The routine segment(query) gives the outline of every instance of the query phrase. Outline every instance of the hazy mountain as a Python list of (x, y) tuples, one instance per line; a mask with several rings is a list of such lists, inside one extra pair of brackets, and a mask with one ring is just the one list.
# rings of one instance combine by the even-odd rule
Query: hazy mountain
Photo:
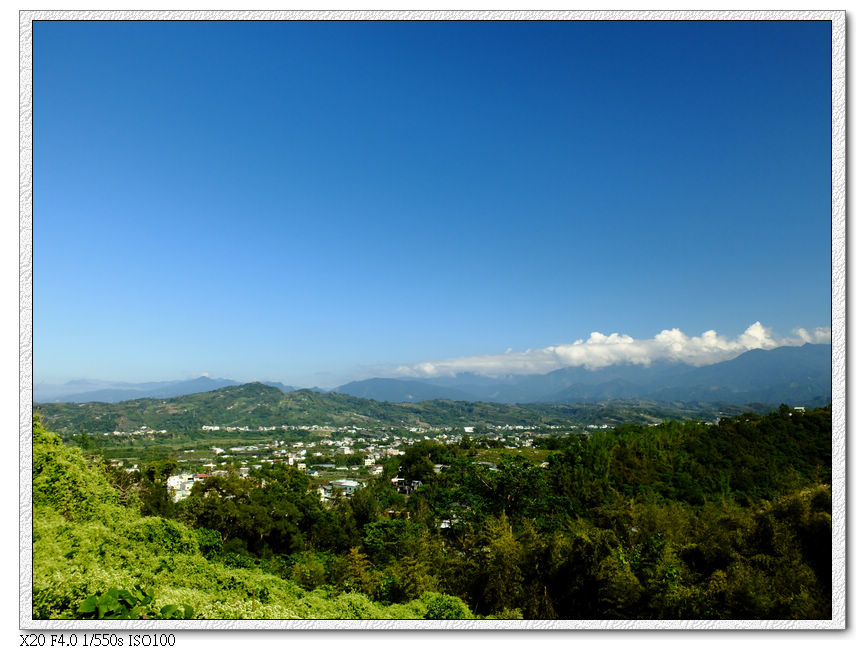
[(674, 394), (681, 400), (717, 400), (734, 402), (755, 401), (770, 403), (786, 402), (790, 405), (812, 405), (829, 403), (831, 395), (831, 358), (829, 345), (807, 344), (799, 347), (783, 347), (772, 350), (751, 350), (732, 360), (691, 370), (680, 377), (680, 385), (657, 390), (650, 394), (654, 399), (667, 399)]
[[(114, 383), (85, 380), (75, 380), (59, 386), (41, 387), (37, 385), (34, 389), (34, 402), (107, 402), (111, 403), (140, 398), (167, 398), (214, 390), (225, 386), (236, 385), (240, 383), (234, 380), (202, 376), (194, 379), (173, 381), (134, 383), (118, 382)], [(84, 387), (92, 389), (81, 391)]]
[(474, 395), (458, 389), (444, 386), (438, 386), (418, 381), (395, 379), (376, 378), (366, 380), (350, 382), (335, 389), (331, 392), (380, 401), (395, 402), (417, 402), (435, 399), (448, 399), (458, 401), (471, 401), (478, 398)]
[(585, 399), (600, 399), (638, 396), (659, 385), (666, 385), (671, 378), (694, 369), (687, 364), (659, 361), (648, 367), (629, 364), (614, 365), (594, 370), (578, 367), (563, 368), (546, 374), (522, 375), (510, 375), (499, 378), (492, 378), (470, 373), (460, 373), (453, 377), (429, 378), (416, 380), (432, 385), (447, 386), (471, 395), (473, 399), (505, 403), (566, 402)]
[[(649, 399), (663, 401), (720, 401), (739, 404), (751, 402), (775, 403), (785, 402), (809, 406), (830, 402), (831, 368), (830, 345), (807, 344), (803, 346), (749, 351), (732, 360), (697, 368), (683, 363), (657, 362), (648, 366), (625, 364), (614, 365), (594, 370), (578, 367), (563, 368), (546, 374), (522, 375), (493, 378), (467, 373), (449, 377), (402, 380), (368, 380), (339, 387), (338, 391), (379, 400), (397, 401), (416, 401), (435, 398), (460, 399), (504, 403), (578, 403), (614, 399)], [(463, 396), (454, 398), (454, 391)], [(427, 387), (422, 392), (418, 385)]]
[[(807, 344), (799, 347), (782, 347), (771, 350), (751, 350), (731, 360), (698, 368), (683, 363), (656, 362), (648, 366), (623, 364), (592, 370), (581, 367), (564, 368), (545, 374), (515, 375), (493, 378), (471, 373), (460, 373), (452, 377), (413, 379), (375, 378), (343, 384), (332, 392), (368, 399), (398, 403), (441, 399), (515, 404), (536, 402), (570, 404), (619, 399), (647, 399), (666, 402), (723, 402), (735, 404), (754, 402), (811, 406), (821, 405), (830, 402), (831, 372), (830, 346), (825, 344)], [(190, 380), (133, 384), (78, 380), (58, 386), (36, 385), (35, 402), (116, 402), (141, 398), (165, 398), (212, 391), (221, 387), (239, 385), (236, 380), (202, 377)], [(263, 384), (289, 393), (297, 389), (272, 380)], [(322, 393), (331, 392), (316, 388), (310, 390)]]
[(264, 381), (260, 382), (266, 385), (278, 388), (285, 393), (293, 392), (299, 388), (287, 385), (280, 382), (272, 381)]
[[(168, 398), (215, 390), (222, 387), (240, 385), (242, 382), (229, 379), (201, 376), (188, 380), (134, 383), (124, 382), (108, 382), (96, 380), (75, 380), (59, 385), (38, 385), (34, 387), (34, 403), (56, 402), (104, 402), (113, 403), (142, 398)], [(286, 393), (297, 390), (297, 388), (275, 381), (263, 381), (262, 384), (277, 388)]]

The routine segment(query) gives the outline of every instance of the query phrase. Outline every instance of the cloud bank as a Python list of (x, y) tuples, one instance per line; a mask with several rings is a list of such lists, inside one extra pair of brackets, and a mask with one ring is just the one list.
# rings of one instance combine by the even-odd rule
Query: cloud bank
[(627, 335), (616, 333), (606, 335), (593, 331), (587, 340), (578, 339), (572, 343), (515, 353), (510, 350), (501, 354), (474, 356), (400, 366), (395, 371), (395, 375), (413, 377), (432, 377), (467, 372), (490, 376), (545, 373), (564, 367), (579, 366), (596, 369), (615, 364), (634, 364), (647, 365), (660, 360), (686, 363), (695, 366), (701, 366), (731, 359), (746, 351), (754, 349), (770, 349), (781, 346), (798, 346), (808, 343), (830, 343), (830, 327), (822, 327), (811, 330), (800, 328), (793, 331), (790, 337), (777, 337), (759, 322), (755, 322), (736, 338), (729, 339), (710, 329), (699, 336), (689, 337), (677, 328), (662, 331), (651, 339), (635, 339)]

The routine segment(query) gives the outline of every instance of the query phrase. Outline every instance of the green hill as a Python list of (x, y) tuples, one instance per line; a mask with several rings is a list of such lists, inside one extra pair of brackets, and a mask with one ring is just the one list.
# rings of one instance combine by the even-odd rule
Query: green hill
[(127, 432), (146, 427), (157, 430), (180, 431), (200, 431), (203, 425), (243, 427), (274, 426), (353, 426), (369, 428), (432, 426), (515, 425), (529, 426), (640, 423), (652, 423), (667, 419), (714, 419), (719, 415), (737, 414), (749, 409), (729, 405), (700, 403), (660, 403), (643, 400), (610, 400), (584, 405), (528, 404), (521, 405), (456, 401), (438, 399), (416, 403), (391, 403), (333, 393), (322, 393), (306, 389), (285, 393), (275, 387), (259, 383), (223, 387), (214, 391), (164, 399), (145, 398), (115, 403), (47, 403), (35, 405), (46, 426), (61, 434)]

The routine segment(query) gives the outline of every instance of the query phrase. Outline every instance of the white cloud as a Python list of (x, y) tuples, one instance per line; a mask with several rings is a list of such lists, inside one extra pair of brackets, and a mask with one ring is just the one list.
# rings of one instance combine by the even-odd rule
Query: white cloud
[(428, 361), (396, 368), (394, 374), (402, 376), (429, 377), (469, 372), (490, 376), (499, 376), (505, 374), (523, 374), (544, 373), (564, 367), (579, 366), (594, 369), (620, 363), (648, 365), (659, 360), (675, 361), (700, 366), (731, 359), (746, 351), (754, 349), (770, 349), (781, 346), (798, 346), (807, 343), (830, 343), (830, 328), (824, 327), (808, 330), (801, 328), (794, 330), (791, 337), (777, 337), (759, 322), (755, 322), (736, 338), (730, 339), (711, 329), (698, 336), (689, 337), (677, 328), (664, 330), (650, 339), (636, 339), (625, 334), (592, 332), (587, 340), (579, 339), (572, 343), (515, 353), (510, 348), (503, 354), (475, 356), (437, 361)]

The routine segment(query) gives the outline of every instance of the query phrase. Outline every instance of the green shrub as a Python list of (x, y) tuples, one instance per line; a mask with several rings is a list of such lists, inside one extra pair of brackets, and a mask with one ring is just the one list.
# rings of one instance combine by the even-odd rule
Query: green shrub
[(460, 598), (444, 594), (433, 592), (426, 592), (421, 596), (420, 600), (427, 609), (423, 617), (427, 619), (453, 620), (456, 619), (472, 619), (473, 617), (469, 608)]
[(196, 528), (194, 531), (200, 553), (207, 559), (213, 559), (222, 554), (223, 550), (222, 536), (218, 531), (206, 528)]
[(326, 569), (325, 564), (314, 556), (314, 554), (306, 553), (300, 556), (291, 569), (290, 576), (292, 580), (306, 589), (311, 590), (323, 585), (326, 583)]
[(146, 545), (152, 552), (157, 552), (161, 555), (174, 555), (181, 554), (186, 555), (198, 553), (199, 549), (196, 537), (186, 526), (177, 522), (157, 517), (142, 517), (127, 524), (120, 532), (131, 541)]
[(327, 618), (344, 619), (374, 619), (387, 618), (383, 609), (368, 598), (362, 594), (354, 593), (343, 593), (333, 600), (331, 609), (332, 615), (325, 616)]
[(116, 492), (109, 484), (104, 474), (90, 467), (79, 449), (66, 447), (57, 435), (46, 431), (36, 422), (33, 433), (33, 458), (32, 462), (33, 482), (33, 507), (48, 506), (68, 519), (88, 518), (93, 516), (97, 504), (112, 503), (119, 503)]

